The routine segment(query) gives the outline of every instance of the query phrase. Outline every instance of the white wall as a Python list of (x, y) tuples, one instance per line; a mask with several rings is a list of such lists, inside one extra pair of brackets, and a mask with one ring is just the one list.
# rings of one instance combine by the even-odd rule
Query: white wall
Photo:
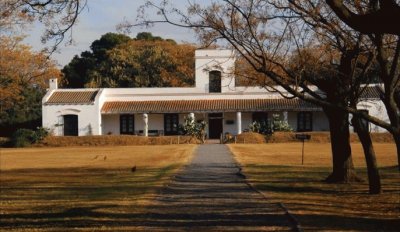
[[(358, 109), (363, 110), (368, 110), (369, 115), (379, 118), (384, 121), (389, 122), (390, 121), (387, 114), (386, 109), (382, 101), (378, 100), (371, 100), (367, 101), (363, 101), (361, 102), (357, 105)], [(380, 133), (385, 132), (387, 132), (387, 130), (372, 123), (369, 123), (369, 126), (370, 132)], [(351, 131), (355, 131), (353, 127), (351, 127)], [(350, 121), (352, 116), (351, 115), (349, 119)]]
[(116, 114), (109, 114), (105, 115), (102, 115), (102, 134), (105, 135), (106, 135), (111, 132), (111, 134), (115, 135), (119, 135), (120, 133), (120, 115)]
[(222, 72), (221, 81), (221, 92), (227, 92), (235, 90), (235, 83), (233, 75), (231, 75), (233, 72), (235, 60), (234, 51), (230, 50), (201, 49), (195, 51), (195, 67), (196, 87), (200, 92), (207, 93), (209, 92), (209, 72), (214, 70)]
[(50, 129), (54, 135), (59, 136), (63, 135), (63, 125), (59, 125), (63, 123), (63, 115), (71, 114), (78, 115), (78, 132), (79, 136), (89, 135), (89, 124), (92, 130), (92, 135), (101, 135), (100, 123), (101, 124), (100, 117), (100, 111), (96, 105), (92, 104), (93, 105), (42, 105), (43, 127)]
[[(164, 115), (162, 114), (148, 114), (148, 130), (164, 130)], [(135, 131), (143, 130), (144, 129), (143, 114), (135, 114)]]

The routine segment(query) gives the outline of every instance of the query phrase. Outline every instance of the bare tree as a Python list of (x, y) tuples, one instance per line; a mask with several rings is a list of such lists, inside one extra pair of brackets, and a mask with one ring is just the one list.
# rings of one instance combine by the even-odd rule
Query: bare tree
[(380, 67), (380, 78), (384, 85), (384, 90), (381, 96), (386, 108), (391, 124), (391, 130), (388, 131), (392, 133), (396, 144), (398, 159), (398, 167), (400, 172), (400, 63), (400, 28), (398, 24), (400, 20), (400, 1), (392, 0), (375, 0), (355, 1), (352, 5), (341, 0), (326, 0), (327, 3), (341, 20), (348, 25), (361, 33), (368, 34), (375, 46), (377, 51), (377, 57)]
[(355, 30), (367, 34), (387, 34), (400, 35), (400, 28), (398, 24), (400, 21), (400, 8), (399, 1), (393, 0), (379, 0), (357, 1), (352, 1), (352, 5), (346, 4), (344, 0), (326, 0), (326, 2), (340, 19)]
[[(138, 25), (151, 25), (155, 23), (169, 23), (175, 25), (194, 29), (199, 39), (205, 46), (220, 40), (225, 41), (236, 50), (256, 71), (265, 75), (276, 84), (281, 86), (291, 95), (322, 106), (328, 114), (331, 126), (331, 133), (333, 142), (332, 149), (334, 160), (333, 170), (330, 181), (350, 181), (355, 177), (348, 137), (348, 112), (357, 115), (387, 129), (391, 128), (390, 124), (375, 117), (362, 113), (349, 105), (349, 84), (340, 85), (342, 81), (349, 82), (348, 78), (338, 78), (332, 86), (333, 80), (327, 77), (318, 81), (304, 78), (303, 74), (289, 70), (290, 62), (289, 58), (295, 53), (300, 53), (302, 48), (307, 47), (316, 41), (312, 39), (319, 34), (318, 30), (312, 33), (309, 27), (312, 23), (301, 23), (297, 15), (279, 1), (250, 1), (235, 0), (222, 3), (213, 3), (209, 6), (203, 8), (198, 4), (190, 3), (185, 12), (177, 8), (171, 7), (168, 1), (157, 3), (150, 1), (143, 8), (156, 9), (161, 18), (157, 19), (144, 18), (139, 24), (131, 24), (127, 21), (121, 26), (128, 29)], [(320, 95), (308, 86), (314, 84), (327, 91)], [(325, 25), (330, 25), (330, 20), (338, 24), (339, 18), (325, 19)], [(325, 6), (323, 13), (329, 16), (328, 10)], [(351, 62), (356, 58), (347, 58)], [(337, 26), (337, 30), (341, 30), (341, 26)], [(314, 7), (314, 13), (318, 7)], [(139, 12), (145, 12), (142, 8)], [(344, 64), (341, 68), (347, 68)], [(336, 91), (328, 91), (332, 88)], [(350, 53), (352, 49), (347, 49)]]
[(17, 30), (24, 26), (29, 25), (37, 21), (41, 23), (45, 26), (45, 31), (43, 34), (41, 39), (43, 43), (50, 42), (53, 44), (48, 47), (47, 52), (51, 53), (55, 51), (60, 43), (66, 39), (68, 43), (72, 43), (73, 33), (72, 27), (77, 23), (78, 16), (86, 6), (86, 0), (2, 0), (0, 3), (0, 15), (2, 19), (0, 25), (0, 32), (4, 33)]

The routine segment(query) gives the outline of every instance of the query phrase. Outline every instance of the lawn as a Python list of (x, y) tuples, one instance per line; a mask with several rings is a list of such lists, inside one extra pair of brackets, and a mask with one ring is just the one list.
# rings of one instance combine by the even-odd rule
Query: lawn
[[(0, 149), (0, 230), (30, 231), (35, 230), (53, 230), (66, 231), (75, 228), (83, 228), (90, 231), (103, 229), (108, 230), (118, 230), (118, 228), (127, 228), (130, 224), (134, 228), (134, 223), (130, 223), (130, 219), (140, 214), (140, 210), (152, 199), (159, 188), (168, 181), (170, 176), (174, 174), (181, 166), (190, 160), (195, 145), (167, 145), (163, 146), (132, 146), (108, 147), (44, 148)], [(132, 172), (134, 165), (137, 169)]]
[(306, 143), (304, 165), (301, 165), (301, 143), (278, 143), (276, 144), (243, 144), (229, 145), (239, 163), (242, 165), (249, 182), (262, 192), (274, 202), (282, 202), (298, 220), (303, 229), (321, 231), (397, 231), (400, 227), (400, 175), (395, 166), (397, 162), (395, 145), (388, 143), (374, 144), (383, 184), (383, 193), (379, 195), (369, 195), (365, 163), (360, 143), (352, 143), (353, 159), (359, 176), (366, 180), (362, 183), (344, 184), (328, 184), (322, 181), (329, 173), (331, 169), (330, 143)]

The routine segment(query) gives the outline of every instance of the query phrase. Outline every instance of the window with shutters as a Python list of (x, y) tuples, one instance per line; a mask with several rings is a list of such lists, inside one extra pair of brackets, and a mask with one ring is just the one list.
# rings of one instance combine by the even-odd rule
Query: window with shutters
[(297, 115), (297, 131), (301, 132), (306, 131), (312, 131), (312, 112), (299, 112)]
[(134, 115), (132, 114), (123, 114), (125, 115), (120, 115), (120, 134), (134, 134)]
[(179, 119), (179, 115), (177, 114), (164, 114), (164, 131), (165, 135), (177, 135), (178, 133)]

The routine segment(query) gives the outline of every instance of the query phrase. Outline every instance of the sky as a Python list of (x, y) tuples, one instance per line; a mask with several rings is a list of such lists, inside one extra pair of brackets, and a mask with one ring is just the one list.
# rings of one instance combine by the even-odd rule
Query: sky
[[(116, 25), (127, 19), (132, 22), (135, 22), (137, 11), (140, 5), (144, 4), (145, 0), (88, 0), (88, 5), (80, 15), (77, 25), (73, 27), (73, 37), (74, 43), (71, 45), (65, 45), (63, 42), (59, 47), (58, 52), (53, 54), (51, 58), (58, 62), (60, 68), (67, 64), (72, 59), (74, 55), (78, 55), (82, 52), (89, 49), (91, 43), (95, 40), (100, 38), (104, 34), (108, 32), (117, 32)], [(129, 36), (135, 37), (137, 33), (145, 31), (150, 32), (154, 35), (166, 38), (173, 39), (179, 43), (184, 42), (196, 43), (196, 38), (191, 30), (178, 27), (166, 24), (160, 24), (150, 28), (137, 27), (133, 29)], [(43, 27), (37, 23), (32, 25), (30, 29), (26, 31), (27, 37), (23, 42), (32, 46), (33, 50), (39, 51), (45, 47), (39, 40), (43, 32)], [(183, 4), (187, 1), (181, 0), (174, 0), (174, 5)]]

